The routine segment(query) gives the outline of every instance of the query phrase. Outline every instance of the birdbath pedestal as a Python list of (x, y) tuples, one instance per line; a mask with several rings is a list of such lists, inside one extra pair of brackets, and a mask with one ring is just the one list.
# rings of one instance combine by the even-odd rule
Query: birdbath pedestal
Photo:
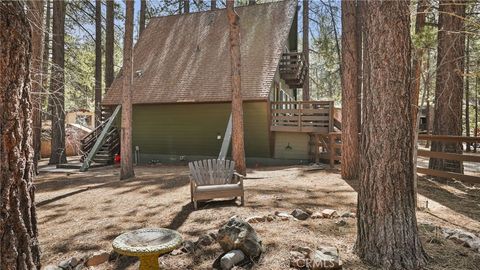
[(179, 233), (173, 230), (162, 228), (156, 228), (154, 229), (141, 229), (125, 233), (115, 238), (112, 245), (114, 250), (119, 253), (125, 255), (138, 257), (140, 261), (140, 270), (159, 270), (158, 257), (162, 254), (170, 252), (178, 247), (182, 242), (182, 238)]

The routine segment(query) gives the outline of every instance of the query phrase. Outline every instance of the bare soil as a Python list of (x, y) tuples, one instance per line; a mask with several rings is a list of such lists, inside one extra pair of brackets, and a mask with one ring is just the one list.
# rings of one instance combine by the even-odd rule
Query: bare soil
[[(43, 265), (54, 264), (73, 256), (80, 257), (99, 250), (111, 251), (112, 239), (126, 231), (149, 227), (165, 227), (178, 230), (185, 240), (195, 241), (203, 234), (216, 231), (231, 217), (235, 215), (245, 218), (250, 216), (272, 214), (277, 210), (289, 212), (296, 208), (318, 211), (328, 208), (337, 210), (340, 214), (347, 211), (356, 212), (357, 182), (345, 182), (336, 171), (310, 170), (308, 166), (272, 167), (249, 169), (248, 177), (245, 181), (246, 207), (239, 207), (235, 201), (218, 201), (200, 204), (200, 210), (194, 211), (190, 199), (188, 170), (186, 166), (154, 165), (135, 168), (136, 178), (128, 181), (119, 181), (119, 169), (115, 167), (96, 168), (84, 173), (42, 173), (36, 180), (36, 195), (40, 240), (43, 253), (42, 258)], [(324, 244), (338, 246), (345, 269), (373, 269), (364, 263), (352, 252), (356, 234), (356, 220), (349, 218), (345, 227), (335, 225), (335, 219), (321, 219), (301, 221), (277, 221), (253, 224), (267, 249), (255, 269), (289, 269), (289, 251), (296, 246), (306, 246), (313, 247)], [(476, 233), (480, 233), (480, 189), (452, 182), (442, 183), (421, 178), (419, 182), (419, 205), (423, 208), (417, 213), (419, 224), (431, 223), (437, 226), (465, 229)], [(444, 240), (439, 232), (427, 230), (422, 224), (420, 230), (424, 248), (431, 258), (427, 269), (479, 269), (480, 255), (449, 240)], [(164, 255), (159, 260), (163, 269), (210, 269), (213, 262), (222, 252), (218, 243), (191, 254), (184, 254), (176, 256)], [(117, 261), (101, 265), (95, 269), (138, 269), (138, 263), (134, 258), (122, 257)]]

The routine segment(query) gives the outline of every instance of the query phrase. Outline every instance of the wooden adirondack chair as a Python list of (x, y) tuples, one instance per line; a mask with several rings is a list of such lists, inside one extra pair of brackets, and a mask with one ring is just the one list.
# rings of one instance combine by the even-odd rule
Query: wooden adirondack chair
[(244, 206), (244, 199), (243, 176), (234, 171), (234, 167), (235, 163), (233, 161), (216, 159), (211, 159), (207, 160), (195, 161), (189, 163), (190, 173), (191, 200), (194, 204), (194, 208), (197, 209), (197, 201), (208, 200), (218, 198), (241, 197), (241, 205)]

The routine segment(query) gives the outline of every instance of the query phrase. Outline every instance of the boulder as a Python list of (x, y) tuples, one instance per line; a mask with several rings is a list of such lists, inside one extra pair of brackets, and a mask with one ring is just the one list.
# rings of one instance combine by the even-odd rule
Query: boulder
[(73, 257), (72, 258), (65, 260), (59, 263), (58, 267), (62, 268), (60, 269), (68, 270), (72, 269), (76, 266), (78, 265), (79, 261), (77, 258)]
[(316, 270), (333, 269), (342, 269), (342, 263), (339, 256), (338, 250), (336, 247), (324, 246), (325, 247), (320, 247), (315, 250), (308, 255), (308, 269)]
[(324, 209), (322, 212), (323, 218), (334, 218), (339, 216), (336, 210), (330, 209)]
[(291, 215), (297, 219), (302, 220), (306, 220), (310, 215), (306, 212), (300, 209), (296, 209), (292, 211)]
[(276, 210), (275, 215), (280, 218), (280, 220), (286, 221), (287, 220), (298, 220), (295, 217), (285, 212), (281, 212), (277, 211)]
[(245, 259), (245, 254), (240, 250), (231, 250), (221, 257), (220, 261), (220, 265), (222, 270), (228, 270), (232, 269), (235, 265), (239, 263)]
[(86, 260), (85, 265), (85, 266), (89, 267), (92, 266), (96, 266), (104, 263), (108, 261), (110, 255), (108, 252), (104, 251), (100, 251), (95, 253)]
[(264, 222), (266, 221), (266, 217), (264, 216), (253, 216), (248, 218), (247, 217), (246, 222), (253, 224), (254, 223)]
[(347, 222), (343, 219), (336, 221), (335, 224), (340, 227), (346, 226), (347, 224)]
[(346, 212), (342, 214), (341, 217), (344, 218), (354, 218), (356, 217), (355, 213), (350, 212)]
[(219, 230), (217, 240), (222, 248), (226, 252), (238, 249), (242, 251), (246, 256), (255, 259), (259, 257), (263, 251), (262, 243), (260, 239), (257, 235), (255, 231), (250, 224), (238, 218), (232, 218)]
[(193, 253), (195, 250), (195, 245), (192, 241), (188, 240), (187, 240), (183, 242), (182, 245), (181, 251), (185, 253)]

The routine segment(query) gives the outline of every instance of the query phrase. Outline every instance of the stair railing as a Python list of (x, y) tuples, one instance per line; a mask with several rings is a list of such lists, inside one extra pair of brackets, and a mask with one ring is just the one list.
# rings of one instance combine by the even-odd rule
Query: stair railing
[[(87, 171), (96, 154), (103, 145), (108, 137), (109, 132), (121, 108), (121, 105), (118, 105), (109, 119), (105, 123), (105, 124), (101, 130), (101, 134), (97, 137), (93, 146), (86, 157), (85, 157), (82, 165), (79, 172), (83, 172)], [(103, 124), (98, 127), (100, 128)]]

